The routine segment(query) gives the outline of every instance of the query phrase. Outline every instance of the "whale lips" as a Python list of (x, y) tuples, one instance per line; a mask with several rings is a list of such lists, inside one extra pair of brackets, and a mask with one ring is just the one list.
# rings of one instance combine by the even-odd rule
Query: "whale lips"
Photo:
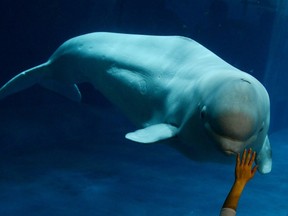
[(205, 123), (204, 126), (206, 130), (206, 131), (210, 137), (211, 138), (215, 141), (216, 141), (218, 147), (221, 151), (227, 155), (235, 155), (243, 151), (245, 147), (257, 139), (257, 135), (253, 135), (248, 138), (244, 140), (241, 140), (230, 137), (223, 135), (219, 134), (215, 131), (213, 129), (210, 125), (209, 123)]

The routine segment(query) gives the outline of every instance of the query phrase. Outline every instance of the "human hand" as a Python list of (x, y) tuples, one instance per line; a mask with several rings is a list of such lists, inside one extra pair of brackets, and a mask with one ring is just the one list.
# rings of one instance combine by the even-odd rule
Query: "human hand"
[(242, 156), (242, 160), (240, 157), (240, 154), (238, 153), (236, 161), (235, 174), (235, 181), (240, 183), (245, 184), (251, 179), (253, 178), (255, 174), (257, 169), (257, 165), (253, 167), (253, 164), (256, 156), (256, 152), (254, 150), (253, 153), (251, 148), (250, 150), (249, 148), (248, 153), (246, 149), (245, 149)]

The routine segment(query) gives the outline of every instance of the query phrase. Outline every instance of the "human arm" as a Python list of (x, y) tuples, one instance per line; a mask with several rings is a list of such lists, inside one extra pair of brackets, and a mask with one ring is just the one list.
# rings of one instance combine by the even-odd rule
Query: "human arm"
[(256, 172), (257, 168), (257, 166), (252, 167), (256, 156), (256, 152), (252, 152), (251, 148), (250, 150), (249, 148), (248, 153), (246, 149), (245, 149), (241, 160), (240, 155), (240, 154), (237, 155), (235, 171), (235, 180), (233, 185), (224, 203), (222, 208), (224, 209), (225, 208), (232, 209), (236, 211), (238, 204), (240, 198), (244, 188), (249, 180), (253, 178)]

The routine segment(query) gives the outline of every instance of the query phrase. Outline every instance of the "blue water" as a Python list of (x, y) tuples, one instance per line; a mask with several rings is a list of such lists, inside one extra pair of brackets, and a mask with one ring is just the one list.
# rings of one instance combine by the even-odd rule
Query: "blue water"
[[(142, 145), (125, 140), (124, 135), (135, 128), (120, 112), (89, 86), (82, 85), (83, 103), (74, 103), (42, 88), (36, 86), (0, 101), (0, 216), (124, 216), (217, 216), (234, 179), (234, 165), (225, 165), (193, 162), (164, 144)], [(288, 2), (280, 0), (253, 1), (197, 0), (99, 0), (95, 1), (85, 0), (44, 0), (16, 1), (2, 0), (0, 4), (0, 23), (1, 27), (0, 42), (0, 65), (1, 71), (0, 86), (19, 72), (44, 62), (61, 43), (72, 37), (89, 32), (102, 31), (164, 35), (181, 35), (193, 38), (233, 65), (251, 74), (264, 84), (270, 94), (271, 104), (271, 128), (269, 134), (273, 152), (273, 171), (267, 175), (257, 174), (246, 187), (240, 200), (237, 216), (288, 216), (288, 98), (287, 94), (288, 68), (288, 43), (287, 39), (288, 9)]]
[[(173, 149), (163, 144), (145, 145), (130, 142), (123, 137), (126, 132), (134, 128), (121, 113), (112, 107), (97, 107), (90, 105), (73, 103), (59, 96), (39, 88), (33, 88), (31, 92), (37, 90), (41, 98), (45, 96), (45, 100), (37, 104), (33, 104), (38, 96), (31, 95), (29, 90), (11, 97), (2, 102), (1, 115), (1, 125), (5, 125), (1, 132), (1, 149), (0, 216), (45, 215), (118, 216), (165, 216), (191, 216), (218, 215), (220, 209), (234, 179), (234, 165), (204, 164), (194, 162), (184, 157)], [(287, 185), (288, 179), (287, 163), (288, 140), (288, 129), (274, 133), (270, 137), (273, 148), (273, 172), (267, 175), (257, 174), (245, 189), (238, 208), (238, 215), (288, 216), (288, 206), (287, 199), (288, 189)], [(27, 96), (31, 101), (20, 101)], [(11, 107), (10, 103), (14, 103), (18, 106)]]

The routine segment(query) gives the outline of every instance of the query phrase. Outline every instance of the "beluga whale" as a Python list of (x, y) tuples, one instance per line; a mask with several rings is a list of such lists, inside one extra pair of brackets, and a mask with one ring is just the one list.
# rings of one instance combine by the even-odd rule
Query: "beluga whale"
[(200, 44), (189, 38), (178, 36), (158, 36), (100, 32), (96, 32), (75, 37), (63, 43), (46, 62), (23, 72), (15, 76), (0, 89), (0, 99), (27, 88), (35, 84), (40, 85), (75, 101), (81, 101), (81, 94), (76, 84), (84, 82), (90, 83), (122, 111), (139, 129), (126, 134), (126, 138), (135, 142), (148, 144), (162, 142), (167, 143), (191, 159), (197, 161), (223, 163), (231, 163), (235, 159), (230, 155), (240, 154), (247, 148), (251, 148), (257, 152), (256, 162), (260, 173), (269, 173), (272, 168), (272, 153), (268, 135), (270, 116), (270, 107), (269, 96), (263, 85), (251, 75), (234, 67)]

